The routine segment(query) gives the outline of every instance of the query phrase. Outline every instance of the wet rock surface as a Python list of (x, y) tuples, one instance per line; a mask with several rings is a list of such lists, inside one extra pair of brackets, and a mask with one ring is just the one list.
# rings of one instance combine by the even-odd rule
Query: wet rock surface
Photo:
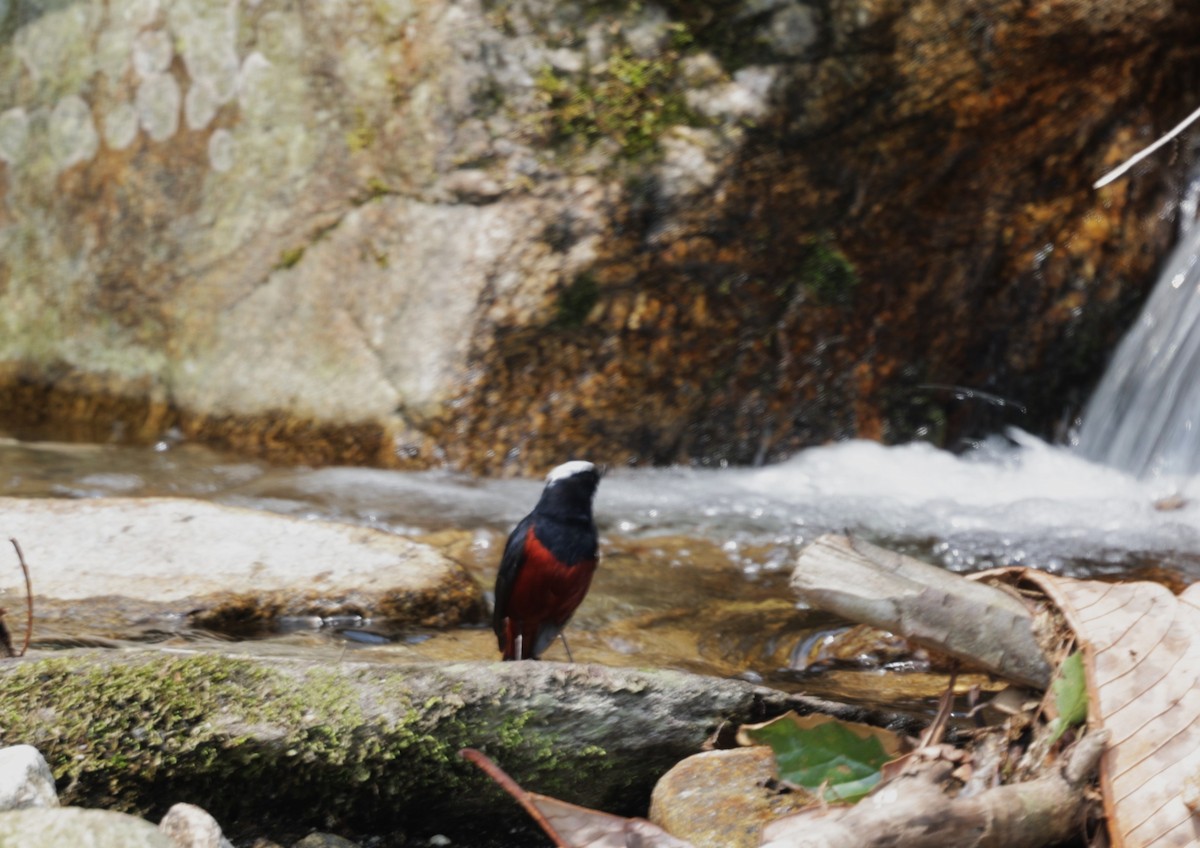
[(1051, 1), (1031, 12), (1019, 0), (883, 0), (873, 3), (578, 4), (533, 0), (494, 3), (350, 3), (302, 12), (285, 3), (87, 3), (9, 8), (0, 60), (0, 213), (0, 409), (9, 426), (79, 425), (92, 438), (157, 438), (166, 428), (262, 454), (306, 461), (425, 467), (445, 463), (485, 471), (539, 470), (581, 451), (613, 462), (754, 461), (841, 436), (942, 441), (1010, 421), (1015, 408), (959, 399), (957, 385), (1015, 400), (1023, 427), (1048, 432), (1071, 396), (1093, 380), (1172, 236), (1171, 203), (1190, 163), (1187, 145), (1099, 193), (1089, 183), (1190, 110), (1200, 21), (1192, 7), (1164, 0)]
[[(302, 519), (184, 499), (165, 498), (66, 500), (0, 498), (5, 535), (19, 539), (31, 568), (38, 619), (38, 638), (50, 636), (60, 624), (79, 635), (128, 637), (149, 626), (171, 629), (189, 625), (229, 633), (270, 631), (286, 619), (316, 621), (333, 617), (394, 627), (458, 625), (480, 619), (483, 609), (482, 590), (465, 568), (427, 545), (375, 529)], [(10, 598), (24, 597), (20, 571), (8, 569), (2, 587)]]

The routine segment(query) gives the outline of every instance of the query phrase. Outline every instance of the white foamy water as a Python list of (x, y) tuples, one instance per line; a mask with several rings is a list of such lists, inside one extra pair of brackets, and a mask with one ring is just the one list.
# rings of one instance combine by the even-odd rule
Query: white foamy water
[[(737, 559), (740, 550), (774, 549), (774, 567), (784, 567), (796, 549), (825, 531), (850, 531), (965, 571), (997, 564), (1022, 564), (1071, 573), (1116, 572), (1158, 561), (1200, 579), (1200, 478), (1147, 481), (1085, 460), (1077, 453), (1016, 431), (1006, 439), (996, 438), (961, 456), (918, 443), (892, 447), (857, 440), (804, 451), (785, 462), (761, 468), (697, 469), (612, 469), (602, 482), (595, 506), (603, 533), (622, 536), (695, 535), (714, 539)], [(239, 461), (224, 464), (219, 456), (196, 448), (160, 450), (100, 447), (64, 455), (55, 446), (0, 444), (0, 490), (20, 495), (44, 466), (54, 481), (51, 490), (28, 493), (76, 496), (155, 494), (190, 495), (248, 507), (356, 522), (407, 533), (446, 528), (505, 530), (529, 510), (542, 487), (541, 480), (483, 480), (445, 472), (408, 473), (360, 468), (283, 469)]]
[[(827, 531), (849, 531), (927, 555), (954, 569), (970, 570), (995, 564), (1026, 564), (1057, 571), (1077, 572), (1082, 561), (1092, 570), (1117, 572), (1161, 557), (1178, 566), (1195, 559), (1200, 577), (1200, 479), (1141, 481), (1125, 473), (1087, 461), (1072, 451), (1015, 431), (1006, 439), (995, 439), (961, 456), (920, 443), (891, 447), (859, 440), (808, 450), (781, 464), (751, 469), (613, 469), (603, 480), (596, 502), (597, 517), (605, 533), (629, 536), (678, 534), (709, 536), (734, 551), (743, 546), (780, 545), (794, 548)], [(519, 519), (535, 501), (542, 484), (537, 480), (480, 480), (439, 472), (412, 474), (362, 469), (334, 468), (269, 475), (238, 492), (235, 500), (295, 511), (317, 508), (322, 513), (404, 530), (451, 526), (504, 528)]]
[[(1090, 458), (1149, 479), (1163, 475), (1200, 473), (1200, 380), (1195, 379), (1200, 364), (1200, 230), (1186, 213), (1180, 217), (1187, 227), (1166, 263), (1138, 320), (1123, 339), (1086, 408), (1078, 436), (1078, 448)], [(1189, 191), (1197, 189), (1195, 180)]]

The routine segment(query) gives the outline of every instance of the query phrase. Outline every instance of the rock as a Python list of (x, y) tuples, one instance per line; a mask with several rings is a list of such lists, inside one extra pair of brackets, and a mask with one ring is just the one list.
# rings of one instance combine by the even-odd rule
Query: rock
[(845, 436), (946, 441), (1013, 422), (1005, 408), (961, 401), (958, 385), (1021, 401), (1021, 426), (1047, 436), (1103, 366), (1175, 230), (1170, 210), (1193, 156), (1152, 158), (1135, 176), (1096, 193), (1090, 183), (1193, 107), (1181, 85), (1200, 12), (1174, 0), (1044, 0), (1031, 15), (1024, 0), (672, 3), (579, 4), (568, 0), (345, 2), (312, 9), (281, 1), (136, 3), (128, 14), (109, 14), (105, 0), (83, 0), (8, 16), (0, 60), (0, 408), (9, 427), (74, 423), (90, 439), (155, 438), (174, 425), (187, 437), (293, 461), (536, 472), (580, 453), (628, 463), (758, 461)]
[(66, 846), (86, 846), (90, 848), (178, 848), (153, 825), (141, 819), (122, 813), (105, 810), (64, 807), (60, 808), (36, 808), (0, 813), (0, 847), (5, 848), (62, 848)]
[(293, 844), (292, 848), (360, 848), (358, 844), (340, 836), (317, 832), (315, 832)]
[[(55, 613), (78, 617), (80, 600), (107, 597), (115, 600), (103, 608), (112, 619), (96, 621), (91, 634), (119, 635), (146, 618), (185, 617), (198, 626), (233, 631), (274, 626), (281, 616), (359, 616), (406, 625), (443, 626), (473, 620), (481, 613), (481, 590), (464, 567), (425, 545), (374, 529), (294, 518), (185, 499), (112, 499), (66, 500), (0, 498), (4, 533), (20, 540), (33, 575), (40, 626), (53, 622)], [(19, 570), (10, 569), (2, 582), (16, 597), (24, 594)]]
[(719, 724), (764, 719), (794, 707), (808, 713), (820, 704), (745, 683), (663, 670), (626, 670), (551, 662), (411, 664), (327, 663), (202, 653), (74, 650), (0, 665), (0, 722), (8, 738), (38, 744), (63, 777), (65, 803), (102, 803), (146, 814), (163, 798), (186, 797), (203, 806), (231, 832), (292, 833), (313, 827), (353, 834), (403, 828), (411, 836), (441, 834), (459, 841), (476, 832), (526, 824), (523, 812), (457, 753), (463, 747), (479, 747), (528, 789), (619, 814), (642, 811), (656, 779), (685, 756), (696, 752)]
[(773, 752), (765, 745), (727, 750), (706, 751), (683, 760), (664, 775), (655, 786), (651, 802), (650, 819), (665, 830), (699, 848), (755, 848), (760, 845), (762, 828), (767, 822), (796, 811), (812, 800), (804, 793), (781, 790), (778, 784), (778, 773)]
[(224, 837), (221, 827), (215, 819), (200, 807), (185, 803), (176, 803), (167, 812), (159, 823), (159, 830), (166, 835), (177, 848), (233, 848), (232, 844)]
[(0, 811), (9, 811), (35, 807), (57, 807), (59, 803), (53, 775), (45, 759), (37, 749), (28, 745), (14, 745), (0, 749)]

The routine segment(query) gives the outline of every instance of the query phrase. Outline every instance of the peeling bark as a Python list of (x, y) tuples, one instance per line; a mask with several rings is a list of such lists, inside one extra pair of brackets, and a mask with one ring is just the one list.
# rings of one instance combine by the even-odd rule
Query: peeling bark
[(1033, 615), (1020, 599), (1001, 589), (970, 580), (909, 557), (861, 541), (835, 535), (822, 535), (800, 555), (790, 584), (802, 600), (812, 606), (904, 636), (915, 643), (932, 648), (1011, 681), (1044, 689), (1050, 680), (1051, 669), (1034, 636)]

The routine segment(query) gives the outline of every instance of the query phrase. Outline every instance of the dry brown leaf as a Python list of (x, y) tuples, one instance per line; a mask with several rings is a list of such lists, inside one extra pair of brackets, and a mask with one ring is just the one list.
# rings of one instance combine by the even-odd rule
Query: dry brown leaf
[(672, 836), (652, 823), (643, 819), (629, 819), (579, 806), (525, 790), (485, 755), (473, 748), (460, 750), (460, 755), (477, 765), (520, 803), (559, 848), (687, 848), (693, 848), (692, 844)]
[(1200, 820), (1188, 806), (1188, 788), (1200, 773), (1200, 583), (1178, 597), (1159, 584), (1142, 582), (1117, 584), (1072, 580), (1029, 571), (1025, 576), (1039, 584), (1058, 605), (1079, 638), (1088, 672), (1089, 725), (1109, 729), (1112, 741), (1101, 763), (1101, 781), (1110, 837), (1115, 848), (1179, 848), (1200, 846)]

